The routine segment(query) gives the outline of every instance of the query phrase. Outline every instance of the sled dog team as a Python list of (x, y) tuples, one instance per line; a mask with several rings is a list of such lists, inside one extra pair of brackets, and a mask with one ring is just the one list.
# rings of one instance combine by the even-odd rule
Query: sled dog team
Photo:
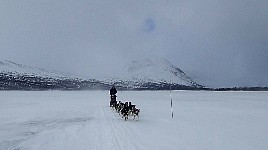
[(133, 118), (134, 120), (139, 118), (140, 109), (136, 108), (136, 105), (132, 105), (131, 102), (126, 102), (124, 103), (120, 101), (118, 103), (116, 100), (116, 95), (117, 91), (115, 87), (113, 86), (110, 90), (111, 101), (110, 102), (110, 107), (114, 108), (119, 115), (121, 114), (123, 116), (121, 117), (125, 119), (125, 121), (127, 120), (129, 116), (133, 116)]

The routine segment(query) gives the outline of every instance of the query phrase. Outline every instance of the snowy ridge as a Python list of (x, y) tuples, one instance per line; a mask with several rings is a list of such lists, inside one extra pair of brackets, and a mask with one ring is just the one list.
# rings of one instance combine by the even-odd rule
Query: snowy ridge
[(159, 58), (150, 58), (152, 59), (148, 59), (140, 61), (132, 61), (128, 68), (127, 76), (131, 78), (133, 80), (140, 79), (143, 81), (158, 82), (162, 82), (169, 83), (171, 79), (172, 84), (173, 83), (178, 84), (191, 86), (194, 85), (198, 85), (180, 69), (176, 67), (172, 64), (166, 60)]
[(97, 89), (108, 89), (109, 85), (104, 84), (96, 80), (92, 79), (83, 80), (83, 79), (62, 75), (62, 74), (44, 70), (45, 69), (41, 69), (20, 64), (15, 63), (10, 61), (0, 61), (0, 90), (74, 90)]
[[(149, 58), (151, 59), (147, 59), (138, 61), (133, 61), (125, 67), (123, 73), (118, 77), (108, 78), (103, 81), (108, 82), (111, 84), (114, 83), (118, 85), (118, 84), (122, 86), (127, 86), (130, 88), (136, 88), (139, 86), (144, 85), (148, 86), (148, 84), (152, 85), (153, 84), (158, 84), (159, 86), (163, 86), (167, 87), (170, 83), (173, 85), (178, 85), (192, 87), (200, 88), (202, 86), (195, 82), (180, 69), (172, 64), (168, 61), (164, 59), (160, 58)], [(123, 85), (126, 84), (128, 85)]]
[(176, 67), (166, 60), (159, 58), (152, 58), (148, 59), (139, 61), (133, 61), (125, 67), (123, 72), (119, 72), (122, 74), (117, 77), (104, 78), (100, 79), (84, 79), (73, 77), (66, 76), (59, 73), (52, 72), (37, 68), (15, 63), (10, 61), (0, 61), (0, 90), (71, 90), (94, 89), (109, 89), (113, 83), (120, 89), (139, 90), (167, 90), (171, 88), (174, 89), (199, 89), (203, 87), (195, 82), (189, 77), (180, 69)]
[(38, 68), (24, 65), (15, 63), (15, 62), (10, 61), (6, 60), (4, 61), (0, 61), (0, 72), (5, 73), (13, 73), (15, 75), (28, 75), (44, 77), (49, 78), (56, 78), (54, 79), (63, 78), (69, 78), (71, 77), (67, 77), (58, 73), (53, 72)]

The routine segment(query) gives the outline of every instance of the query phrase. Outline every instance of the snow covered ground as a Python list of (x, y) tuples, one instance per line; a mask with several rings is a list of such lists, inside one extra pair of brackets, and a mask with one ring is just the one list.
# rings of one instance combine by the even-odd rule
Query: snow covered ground
[(109, 96), (108, 91), (41, 91), (43, 92), (0, 91), (0, 150), (98, 150), (164, 150), (162, 149), (172, 150), (268, 150), (268, 92), (219, 92), (197, 91), (173, 91), (174, 119), (171, 118), (170, 107), (170, 95), (169, 91), (162, 91), (118, 92), (118, 99), (124, 101), (132, 101), (142, 110), (138, 121), (131, 120), (125, 121), (109, 107)]

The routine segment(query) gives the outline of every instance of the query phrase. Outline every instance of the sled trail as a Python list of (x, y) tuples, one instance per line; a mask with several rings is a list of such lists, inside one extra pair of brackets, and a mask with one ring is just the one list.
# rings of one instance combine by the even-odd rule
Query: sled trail
[(169, 91), (126, 91), (118, 93), (118, 100), (125, 101), (130, 101), (138, 105), (141, 111), (138, 122), (131, 117), (126, 121), (114, 110), (109, 106), (110, 96), (108, 91), (47, 91), (25, 92), (15, 91), (5, 92), (1, 91), (0, 96), (0, 150), (72, 150), (76, 149), (81, 150), (135, 150), (139, 149), (144, 150), (159, 150), (164, 149), (175, 150), (179, 149), (186, 150), (196, 149), (219, 150), (229, 150), (238, 149), (249, 150), (253, 149), (264, 150), (268, 150), (267, 138), (268, 140), (268, 134), (264, 134), (268, 129), (268, 92), (219, 92), (197, 91), (172, 91), (172, 104), (175, 118), (170, 117), (170, 95)]

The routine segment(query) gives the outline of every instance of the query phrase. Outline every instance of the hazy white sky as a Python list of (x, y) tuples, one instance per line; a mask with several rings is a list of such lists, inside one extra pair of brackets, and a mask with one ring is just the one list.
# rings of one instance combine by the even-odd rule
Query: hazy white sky
[(179, 67), (201, 84), (212, 86), (268, 86), (268, 0), (223, 0), (219, 1), (211, 0), (92, 0), (0, 0), (0, 60), (9, 60), (28, 65), (45, 68), (49, 70), (57, 70), (87, 76), (102, 76), (120, 73), (120, 68), (130, 61), (142, 57), (161, 57), (168, 60), (175, 65)]

